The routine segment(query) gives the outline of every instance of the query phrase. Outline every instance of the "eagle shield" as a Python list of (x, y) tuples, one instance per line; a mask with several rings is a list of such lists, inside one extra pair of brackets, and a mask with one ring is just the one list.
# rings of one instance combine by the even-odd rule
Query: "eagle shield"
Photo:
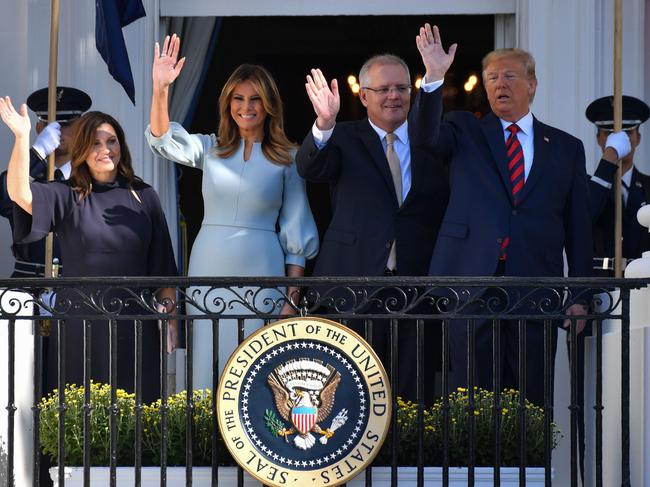
[(292, 408), (291, 414), (291, 422), (300, 434), (305, 435), (310, 432), (316, 423), (318, 413), (318, 409), (315, 407), (307, 407), (299, 406)]

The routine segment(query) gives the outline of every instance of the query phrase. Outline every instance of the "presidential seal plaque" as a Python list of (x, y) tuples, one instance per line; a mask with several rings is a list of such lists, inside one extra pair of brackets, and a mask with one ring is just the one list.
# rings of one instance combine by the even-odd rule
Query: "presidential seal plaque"
[(231, 356), (225, 366), (217, 392), (217, 416), (222, 437), (235, 460), (254, 477), (266, 485), (280, 487), (334, 486), (347, 482), (372, 462), (386, 437), (391, 418), (391, 392), (386, 372), (371, 347), (355, 332), (335, 322), (318, 318), (293, 318), (276, 322), (259, 330), (246, 339)]

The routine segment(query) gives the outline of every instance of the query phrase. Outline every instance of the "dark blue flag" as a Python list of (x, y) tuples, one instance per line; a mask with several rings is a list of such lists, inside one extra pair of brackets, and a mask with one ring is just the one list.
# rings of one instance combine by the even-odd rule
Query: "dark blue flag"
[(109, 72), (115, 80), (121, 84), (135, 106), (135, 87), (129, 59), (122, 31), (123, 27), (146, 15), (143, 4), (141, 0), (96, 0), (96, 26), (95, 33), (97, 50), (107, 64)]

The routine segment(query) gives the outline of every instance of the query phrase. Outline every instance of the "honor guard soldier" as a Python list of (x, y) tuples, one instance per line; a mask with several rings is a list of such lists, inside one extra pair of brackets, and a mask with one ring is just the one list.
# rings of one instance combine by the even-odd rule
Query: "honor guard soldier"
[(636, 217), (638, 209), (650, 201), (650, 176), (642, 173), (634, 164), (634, 152), (641, 140), (639, 126), (650, 117), (650, 108), (642, 100), (629, 96), (623, 96), (622, 117), (622, 131), (614, 134), (613, 97), (609, 96), (594, 100), (586, 109), (586, 117), (597, 126), (597, 140), (604, 153), (590, 182), (590, 200), (593, 228), (594, 267), (603, 276), (613, 276), (615, 213), (615, 194), (614, 181), (618, 160), (622, 160), (622, 192), (623, 200), (622, 223), (622, 253), (624, 265), (632, 259), (639, 258), (644, 251), (650, 250), (650, 233), (640, 225)]
[[(86, 93), (78, 89), (60, 86), (56, 90), (56, 121), (48, 125), (48, 88), (38, 89), (27, 98), (26, 104), (35, 113), (38, 118), (35, 128), (38, 135), (30, 150), (30, 178), (35, 181), (47, 181), (48, 155), (55, 151), (55, 179), (66, 180), (71, 174), (70, 156), (68, 146), (72, 133), (72, 123), (91, 107), (92, 100)], [(43, 277), (45, 267), (45, 239), (29, 244), (13, 244), (12, 251), (16, 261), (12, 277)], [(0, 176), (0, 214), (8, 219), (13, 232), (13, 203), (7, 193), (6, 180), (7, 174), (5, 170)], [(57, 238), (54, 238), (53, 259), (60, 261), (60, 255)]]

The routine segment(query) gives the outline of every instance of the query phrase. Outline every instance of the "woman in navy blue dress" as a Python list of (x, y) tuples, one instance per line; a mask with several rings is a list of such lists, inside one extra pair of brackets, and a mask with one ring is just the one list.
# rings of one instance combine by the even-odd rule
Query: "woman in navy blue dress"
[[(59, 235), (65, 277), (132, 276), (175, 276), (177, 272), (167, 225), (157, 194), (151, 187), (134, 175), (130, 155), (122, 129), (115, 119), (101, 112), (88, 112), (77, 121), (71, 148), (72, 172), (69, 181), (41, 183), (29, 181), (29, 133), (31, 124), (24, 104), (17, 113), (8, 97), (0, 100), (0, 116), (14, 133), (16, 138), (8, 168), (7, 187), (10, 198), (16, 203), (15, 214), (14, 241), (26, 243), (40, 239), (52, 230)], [(150, 401), (160, 396), (160, 342), (157, 322), (149, 321), (143, 323), (143, 400)], [(118, 325), (118, 388), (134, 391), (134, 322), (120, 321)], [(83, 329), (81, 320), (68, 319), (65, 324), (66, 340), (66, 383), (83, 383)], [(107, 321), (93, 321), (91, 351), (91, 377), (98, 382), (109, 383), (109, 338)], [(57, 387), (56, 328), (53, 327), (49, 341), (47, 390)], [(169, 313), (174, 309), (175, 289), (167, 288), (157, 291), (158, 301), (166, 303)], [(57, 296), (57, 308), (66, 307), (67, 299), (79, 301), (75, 294), (61, 289)], [(123, 300), (125, 307), (120, 314), (142, 314), (142, 309), (135, 301)], [(174, 348), (178, 340), (177, 323), (171, 322), (168, 351)], [(103, 306), (110, 309), (109, 297), (126, 298), (125, 290), (104, 296)], [(89, 314), (89, 307), (82, 306), (68, 312)]]

